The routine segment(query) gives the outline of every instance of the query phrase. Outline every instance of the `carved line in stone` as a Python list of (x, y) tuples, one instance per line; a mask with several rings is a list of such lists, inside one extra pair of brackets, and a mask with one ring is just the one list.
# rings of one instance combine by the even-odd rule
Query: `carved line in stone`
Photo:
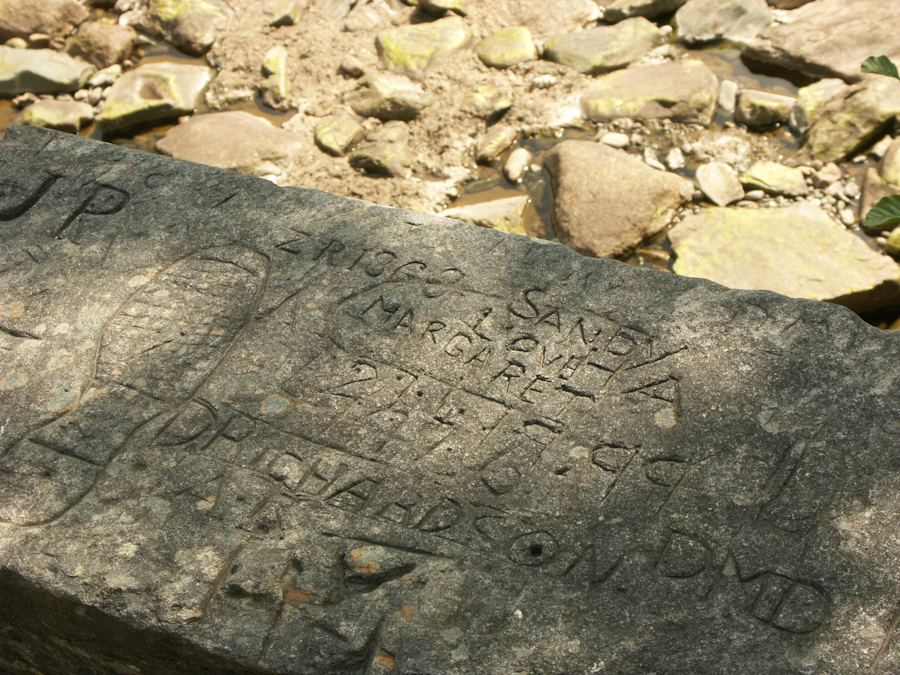
[[(181, 410), (216, 372), (255, 313), (269, 276), (269, 258), (238, 246), (200, 251), (176, 262), (129, 297), (116, 314), (109, 318), (99, 339), (91, 381), (108, 386), (109, 390), (88, 401), (83, 398), (77, 407), (27, 435), (7, 452), (0, 463), (0, 469), (11, 477), (0, 495), (0, 521), (23, 525), (46, 524), (62, 516), (82, 500), (105, 474), (106, 468), (141, 428), (164, 413)], [(135, 350), (135, 346), (147, 341), (127, 309), (144, 304), (149, 310), (155, 303), (140, 300), (151, 293), (182, 293), (183, 308), (200, 327), (217, 319), (225, 319), (226, 328), (211, 327), (206, 344), (182, 331), (179, 344), (194, 350), (172, 349), (169, 364), (140, 360), (147, 350)], [(83, 461), (93, 468), (68, 468), (81, 476), (69, 486), (54, 482), (53, 451), (75, 462)], [(237, 268), (251, 279), (232, 279), (235, 285), (226, 287), (222, 268), (207, 269), (210, 262)], [(193, 285), (191, 270), (209, 277), (210, 294), (203, 294), (201, 286)], [(191, 353), (206, 362), (213, 358), (213, 365), (205, 370), (193, 372)], [(242, 297), (242, 316), (224, 314)], [(171, 321), (164, 321), (159, 330), (177, 330)], [(226, 291), (220, 296), (215, 295), (216, 283)], [(35, 483), (43, 482), (48, 489), (37, 491)], [(120, 394), (126, 390), (139, 394), (131, 398)], [(223, 313), (212, 313), (218, 301)], [(167, 316), (172, 310), (171, 300), (165, 307)], [(44, 500), (34, 503), (39, 491)]]

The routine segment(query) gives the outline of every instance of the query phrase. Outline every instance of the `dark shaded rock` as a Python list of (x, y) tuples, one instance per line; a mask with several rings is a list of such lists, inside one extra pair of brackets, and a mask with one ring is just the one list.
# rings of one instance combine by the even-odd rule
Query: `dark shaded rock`
[(862, 76), (860, 64), (871, 55), (887, 55), (896, 62), (900, 60), (900, 32), (896, 28), (896, 6), (883, 0), (855, 0), (850, 3), (840, 0), (817, 0), (804, 5), (792, 13), (790, 23), (771, 25), (744, 49), (742, 56), (747, 59), (773, 65), (786, 70), (796, 71), (816, 78), (837, 77), (849, 82), (859, 81)]
[(627, 18), (640, 16), (651, 18), (673, 12), (684, 4), (688, 0), (616, 0), (605, 7), (604, 19), (611, 21), (620, 21)]
[(694, 183), (676, 175), (650, 168), (646, 164), (622, 151), (611, 148), (601, 143), (585, 141), (564, 141), (553, 148), (544, 158), (544, 166), (550, 173), (554, 195), (553, 227), (561, 242), (584, 254), (599, 257), (622, 257), (628, 255), (645, 239), (660, 232), (670, 223), (678, 208), (691, 200), (694, 190)]
[(900, 586), (896, 452), (900, 346), (895, 336), (867, 326), (844, 308), (722, 286), (581, 256), (559, 245), (303, 189), (279, 189), (266, 181), (38, 129), (13, 127), (0, 143), (0, 326), (0, 441), (0, 665), (6, 672), (78, 675), (282, 675), (551, 673), (555, 675), (676, 673), (766, 675), (897, 673), (900, 649), (890, 640)]
[(156, 145), (157, 150), (165, 155), (257, 176), (278, 176), (288, 169), (304, 146), (301, 136), (277, 128), (265, 119), (244, 112), (230, 111), (197, 115), (172, 128)]
[(26, 39), (34, 33), (43, 33), (55, 37), (67, 36), (88, 18), (88, 11), (76, 0), (0, 0), (0, 41), (5, 41), (15, 37)]
[(112, 25), (103, 24), (98, 22), (92, 22), (84, 25), (79, 29), (76, 35), (68, 39), (66, 46), (66, 53), (76, 57), (80, 57), (101, 69), (121, 62), (130, 57), (136, 43), (137, 35), (133, 29), (128, 26)]

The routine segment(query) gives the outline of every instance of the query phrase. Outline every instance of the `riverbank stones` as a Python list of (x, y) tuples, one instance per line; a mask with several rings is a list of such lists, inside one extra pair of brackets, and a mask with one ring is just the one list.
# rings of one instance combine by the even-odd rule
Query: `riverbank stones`
[(72, 58), (71, 56), (47, 49), (26, 50), (0, 46), (0, 94), (15, 95), (24, 93), (43, 94), (73, 93), (84, 86), (89, 77), (95, 72), (95, 68), (86, 62)]
[(463, 20), (456, 16), (452, 16), (431, 22), (387, 29), (378, 34), (375, 42), (381, 65), (385, 68), (407, 76), (416, 81), (424, 80), (428, 70), (448, 55), (468, 44), (472, 35), (470, 30)]
[(601, 26), (582, 31), (551, 36), (546, 42), (543, 53), (543, 58), (568, 66), (584, 74), (597, 75), (622, 68), (635, 61), (665, 41), (656, 25), (642, 17), (625, 20), (612, 26)]

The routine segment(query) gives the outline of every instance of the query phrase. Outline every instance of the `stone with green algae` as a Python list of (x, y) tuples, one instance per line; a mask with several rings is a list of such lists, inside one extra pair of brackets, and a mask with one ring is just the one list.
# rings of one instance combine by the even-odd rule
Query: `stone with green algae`
[(719, 79), (704, 63), (694, 59), (686, 59), (681, 61), (657, 64), (636, 65), (601, 76), (595, 84), (582, 95), (581, 104), (584, 116), (595, 122), (609, 122), (619, 118), (665, 119), (686, 123), (697, 123), (707, 126), (711, 123), (716, 109), (719, 87)]
[(214, 76), (214, 71), (209, 67), (169, 63), (154, 63), (141, 66), (125, 74), (113, 84), (97, 118), (98, 125), (106, 133), (123, 131), (141, 124), (171, 119), (194, 112), (201, 102), (203, 92)]
[(366, 134), (365, 128), (357, 122), (353, 116), (346, 112), (341, 111), (324, 119), (316, 125), (314, 132), (315, 141), (318, 147), (328, 154), (335, 156), (342, 156), (355, 145), (365, 138)]
[(676, 256), (673, 270), (679, 275), (705, 278), (732, 288), (750, 290), (771, 290), (791, 297), (829, 301), (844, 305), (858, 312), (873, 311), (900, 302), (900, 266), (889, 258), (875, 251), (818, 207), (803, 204), (781, 209), (757, 209), (709, 208), (686, 217), (668, 233)]
[(765, 160), (761, 160), (756, 162), (745, 172), (740, 177), (741, 183), (750, 190), (760, 189), (772, 195), (801, 196), (808, 194), (809, 190), (805, 176), (801, 169), (787, 166), (779, 163)]
[(414, 160), (408, 146), (409, 138), (409, 128), (405, 122), (395, 120), (387, 122), (383, 127), (371, 133), (350, 155), (349, 162), (352, 167), (370, 174), (399, 177), (407, 177)]
[(376, 36), (376, 46), (382, 67), (403, 74), (415, 80), (423, 80), (428, 70), (444, 57), (468, 44), (471, 38), (471, 31), (462, 19), (456, 16), (451, 16), (433, 22), (390, 28), (383, 31)]
[(486, 65), (496, 68), (508, 68), (517, 64), (537, 59), (539, 55), (530, 30), (523, 26), (510, 26), (499, 30), (477, 44), (474, 49), (476, 54)]
[(644, 56), (648, 52), (666, 40), (656, 25), (642, 17), (635, 17), (611, 26), (601, 26), (583, 31), (554, 35), (546, 43), (543, 55), (545, 59), (566, 65), (584, 74), (596, 75), (622, 68)]
[(15, 119), (13, 123), (30, 126), (38, 126), (70, 133), (76, 133), (89, 124), (93, 118), (93, 110), (89, 104), (77, 101), (63, 101), (50, 99), (48, 100), (40, 100), (26, 107)]

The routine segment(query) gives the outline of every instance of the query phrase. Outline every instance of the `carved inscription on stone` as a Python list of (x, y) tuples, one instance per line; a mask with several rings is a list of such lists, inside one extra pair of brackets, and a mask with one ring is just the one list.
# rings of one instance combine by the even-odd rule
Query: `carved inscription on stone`
[[(879, 527), (896, 515), (891, 404), (896, 346), (836, 309), (631, 270), (615, 262), (586, 260), (560, 247), (307, 191), (283, 191), (251, 179), (32, 130), (17, 130), (0, 145), (0, 546), (0, 561), (39, 587), (46, 583), (128, 621), (169, 633), (244, 666), (286, 673), (705, 672), (892, 672), (900, 574), (887, 562), (900, 546)], [(21, 168), (22, 148), (41, 147)]]

